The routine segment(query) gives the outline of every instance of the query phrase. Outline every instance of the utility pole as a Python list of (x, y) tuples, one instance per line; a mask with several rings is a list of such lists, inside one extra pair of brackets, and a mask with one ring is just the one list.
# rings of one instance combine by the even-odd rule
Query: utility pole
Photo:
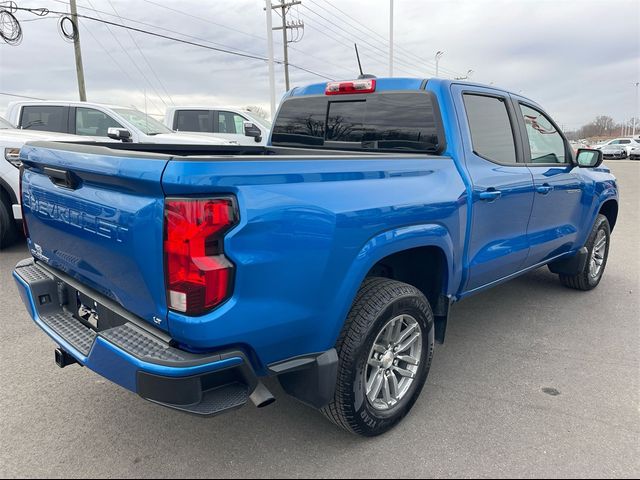
[(394, 40), (393, 35), (394, 31), (394, 23), (393, 19), (394, 11), (394, 0), (390, 0), (390, 22), (389, 45), (389, 76), (393, 78), (393, 70)]
[(86, 93), (84, 76), (80, 42), (80, 37), (77, 13), (76, 0), (70, 0), (71, 13), (75, 31), (74, 40), (75, 59), (77, 78), (80, 101), (86, 102)]
[(633, 119), (632, 136), (635, 137), (636, 133), (636, 124), (638, 116), (638, 90), (640, 83), (640, 82), (635, 82), (635, 106), (634, 110), (635, 110)]
[(288, 43), (293, 43), (288, 40), (288, 30), (304, 29), (304, 24), (302, 21), (298, 21), (287, 23), (286, 18), (287, 13), (290, 7), (301, 4), (301, 0), (294, 0), (288, 2), (284, 1), (280, 4), (271, 6), (272, 9), (281, 9), (282, 26), (273, 28), (273, 30), (283, 30), (283, 36), (284, 60), (285, 81), (286, 91), (290, 89), (289, 75), (288, 50)]
[(268, 68), (269, 80), (270, 102), (270, 119), (273, 121), (275, 114), (275, 85), (274, 62), (273, 34), (272, 19), (272, 13), (271, 0), (266, 0), (266, 6), (265, 10), (266, 14), (267, 38), (268, 52)]

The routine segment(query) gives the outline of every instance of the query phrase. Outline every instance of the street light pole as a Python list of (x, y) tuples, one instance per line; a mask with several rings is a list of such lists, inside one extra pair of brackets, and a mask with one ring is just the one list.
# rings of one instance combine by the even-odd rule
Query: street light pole
[(638, 90), (640, 83), (640, 82), (635, 82), (635, 111), (633, 119), (632, 136), (635, 137), (636, 133), (636, 123), (638, 116)]
[(270, 105), (270, 119), (273, 120), (275, 113), (275, 85), (274, 62), (274, 57), (272, 21), (272, 7), (271, 0), (266, 0), (266, 9), (265, 7), (266, 15), (267, 38), (268, 54), (268, 71), (269, 83)]
[(439, 60), (442, 56), (445, 53), (442, 51), (438, 51), (435, 56), (435, 60), (436, 70), (435, 76), (438, 77), (439, 75)]
[(394, 8), (394, 0), (390, 0), (390, 14), (389, 47), (389, 77), (393, 77), (393, 65), (394, 43), (393, 34), (394, 26), (393, 22)]

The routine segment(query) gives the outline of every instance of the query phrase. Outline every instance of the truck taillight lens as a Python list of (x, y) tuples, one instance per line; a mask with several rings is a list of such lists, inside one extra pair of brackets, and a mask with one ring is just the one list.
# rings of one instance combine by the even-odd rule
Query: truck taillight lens
[(224, 236), (237, 222), (238, 217), (235, 200), (229, 197), (206, 199), (166, 198), (165, 203), (165, 236), (164, 243), (167, 295), (169, 308), (192, 316), (200, 315), (212, 309), (227, 299), (231, 292), (234, 270), (234, 265), (224, 256)]

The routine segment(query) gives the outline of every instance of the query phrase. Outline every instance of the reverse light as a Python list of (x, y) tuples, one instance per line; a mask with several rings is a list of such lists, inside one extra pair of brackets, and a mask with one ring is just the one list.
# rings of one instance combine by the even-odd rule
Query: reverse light
[(17, 168), (19, 168), (23, 164), (20, 160), (20, 148), (5, 148), (4, 153), (5, 159)]
[(353, 94), (356, 93), (370, 93), (375, 92), (376, 86), (376, 79), (358, 79), (360, 80), (347, 81), (331, 82), (327, 83), (325, 91), (325, 95)]
[(165, 202), (165, 235), (164, 244), (167, 298), (170, 309), (193, 316), (203, 314), (217, 306), (229, 297), (232, 289), (234, 266), (224, 255), (224, 234), (236, 224), (238, 217), (235, 200), (231, 197), (205, 198), (167, 198)]

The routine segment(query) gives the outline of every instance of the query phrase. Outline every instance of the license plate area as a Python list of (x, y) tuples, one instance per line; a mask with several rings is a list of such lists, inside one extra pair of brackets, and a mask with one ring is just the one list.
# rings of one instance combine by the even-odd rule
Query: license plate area
[(73, 317), (89, 328), (96, 332), (100, 332), (112, 328), (125, 324), (127, 320), (93, 298), (63, 281), (58, 279), (58, 299), (61, 306), (73, 315)]

